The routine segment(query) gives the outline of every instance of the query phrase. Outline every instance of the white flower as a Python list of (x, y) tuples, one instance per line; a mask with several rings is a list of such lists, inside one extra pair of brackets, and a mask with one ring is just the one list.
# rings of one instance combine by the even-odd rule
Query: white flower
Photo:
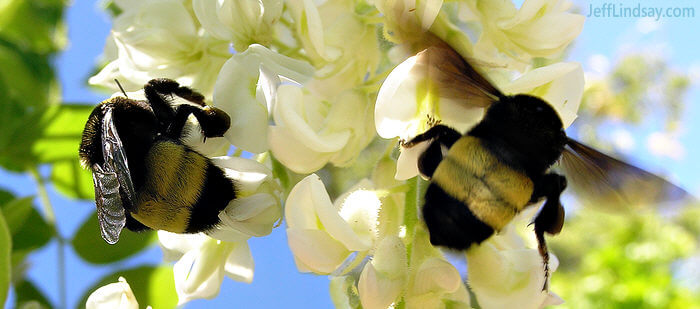
[(277, 88), (281, 81), (280, 75), (298, 82), (305, 82), (313, 73), (313, 68), (308, 63), (283, 56), (260, 45), (252, 44), (246, 51), (233, 55), (223, 66), (217, 78), (213, 97), (215, 106), (225, 111), (231, 118), (231, 127), (225, 135), (230, 142), (241, 149), (255, 153), (260, 153), (268, 150), (267, 137), (268, 116), (275, 104)]
[(571, 3), (564, 0), (526, 0), (518, 10), (511, 1), (479, 1), (471, 0), (464, 2), (461, 14), (462, 19), (475, 20), (481, 23), (481, 34), (474, 48), (474, 56), (479, 59), (501, 63), (508, 60), (501, 55), (517, 60), (513, 64), (522, 69), (534, 57), (552, 57), (560, 54), (581, 31), (583, 26), (584, 16), (567, 12), (571, 7)]
[(274, 109), (274, 115), (275, 125), (269, 127), (269, 145), (276, 159), (292, 170), (298, 173), (308, 173), (316, 171), (329, 162), (339, 166), (345, 166), (351, 163), (361, 150), (365, 148), (374, 137), (374, 132), (371, 121), (372, 111), (371, 101), (368, 96), (357, 91), (345, 91), (331, 100), (327, 101), (310, 93), (305, 93), (301, 88), (290, 85), (282, 85), (278, 90), (277, 104)]
[(437, 71), (442, 69), (434, 67), (435, 63), (425, 60), (422, 53), (407, 59), (396, 67), (389, 75), (380, 88), (375, 107), (375, 123), (377, 132), (381, 137), (388, 138), (399, 137), (406, 140), (428, 129), (428, 115), (440, 120), (461, 132), (475, 124), (483, 114), (483, 108), (469, 108), (459, 102), (465, 97), (455, 96), (453, 91), (446, 91), (448, 86), (441, 83), (434, 76)]
[(213, 36), (219, 39), (233, 42), (235, 49), (244, 51), (248, 45), (255, 43), (266, 45), (274, 38), (274, 26), (281, 16), (283, 7), (283, 1), (279, 0), (220, 0), (216, 1), (206, 0), (193, 0), (192, 6), (197, 17), (203, 28)]
[(227, 42), (213, 39), (206, 33), (200, 30), (190, 11), (183, 5), (182, 1), (168, 0), (153, 0), (126, 10), (113, 21), (112, 38), (117, 49), (117, 58), (112, 60), (101, 72), (88, 81), (94, 85), (99, 85), (118, 91), (113, 79), (117, 78), (130, 90), (130, 86), (135, 85), (139, 88), (149, 80), (155, 78), (171, 78), (183, 85), (191, 86), (207, 96), (211, 95), (217, 73), (230, 55)]
[[(542, 290), (544, 283), (544, 274), (543, 261), (537, 249), (527, 248), (522, 239), (515, 231), (514, 223), (512, 222), (500, 233), (493, 236), (481, 244), (475, 245), (466, 252), (468, 267), (469, 286), (476, 295), (479, 303), (484, 309), (497, 308), (543, 308), (544, 306), (563, 303), (556, 294)], [(555, 255), (550, 252), (549, 266), (551, 275), (558, 266), (558, 261)]]
[(380, 206), (380, 202), (376, 195), (366, 189), (371, 189), (371, 183), (365, 180), (360, 182), (345, 194), (332, 203), (324, 186), (318, 176), (312, 174), (297, 183), (288, 196), (285, 211), (285, 217), (287, 221), (287, 230), (288, 242), (294, 256), (298, 269), (303, 272), (312, 272), (320, 274), (328, 274), (336, 270), (353, 251), (365, 252), (371, 249), (376, 236), (377, 218)]
[(123, 277), (119, 277), (118, 282), (105, 285), (99, 288), (90, 294), (85, 305), (87, 309), (112, 308), (119, 309), (138, 309), (139, 307), (138, 303), (128, 283)]
[(378, 244), (371, 261), (366, 264), (361, 273), (358, 283), (358, 290), (362, 306), (367, 309), (378, 308), (386, 308), (396, 301), (401, 294), (407, 281), (408, 272), (406, 254), (406, 249), (401, 239), (396, 236), (388, 236), (381, 240)]
[(234, 242), (223, 241), (211, 238), (203, 234), (176, 234), (164, 231), (158, 231), (159, 240), (164, 253), (164, 257), (170, 260), (178, 259), (173, 268), (176, 291), (178, 295), (178, 305), (181, 305), (193, 299), (202, 298), (210, 299), (218, 295), (224, 274), (234, 280), (248, 283), (252, 282), (253, 276), (254, 263), (250, 250), (246, 241)]

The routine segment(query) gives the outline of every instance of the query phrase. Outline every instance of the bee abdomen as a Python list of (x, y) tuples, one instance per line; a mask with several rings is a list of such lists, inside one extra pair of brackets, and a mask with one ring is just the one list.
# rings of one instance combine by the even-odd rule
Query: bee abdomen
[(192, 209), (186, 231), (188, 233), (194, 233), (204, 231), (212, 228), (220, 222), (219, 215), (236, 196), (233, 181), (225, 176), (224, 172), (218, 167), (214, 165), (210, 162), (206, 170), (206, 178), (200, 196), (198, 200)]
[(519, 212), (527, 205), (534, 188), (532, 181), (523, 173), (516, 171), (499, 161), (483, 147), (478, 139), (473, 137), (463, 137), (453, 145), (434, 173), (433, 181), (449, 196), (463, 203), (475, 217), (495, 230), (501, 230)]
[(488, 238), (494, 233), (494, 229), (482, 221), (474, 215), (467, 205), (451, 196), (443, 190), (438, 185), (431, 183), (426, 191), (425, 200), (425, 204), (422, 211), (424, 220), (428, 228), (430, 236), (430, 240), (433, 245), (440, 246), (445, 246), (453, 249), (462, 250), (466, 250), (474, 243), (480, 243)]

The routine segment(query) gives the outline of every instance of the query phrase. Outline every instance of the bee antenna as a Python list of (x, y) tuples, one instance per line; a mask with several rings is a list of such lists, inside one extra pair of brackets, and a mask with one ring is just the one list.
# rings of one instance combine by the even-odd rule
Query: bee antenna
[(115, 78), (114, 80), (123, 94), (124, 94), (124, 96), (128, 98), (128, 97), (125, 91), (119, 81)]

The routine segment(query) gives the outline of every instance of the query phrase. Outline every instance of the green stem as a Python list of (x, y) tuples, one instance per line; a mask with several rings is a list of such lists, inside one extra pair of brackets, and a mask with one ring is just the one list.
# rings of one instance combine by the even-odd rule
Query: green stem
[(55, 214), (46, 189), (46, 184), (36, 168), (32, 168), (31, 173), (37, 183), (37, 188), (39, 197), (46, 220), (53, 228), (56, 234), (58, 245), (58, 253), (57, 251), (58, 259), (58, 284), (60, 308), (67, 308), (66, 294), (66, 274), (65, 251), (66, 240), (62, 236), (58, 227)]

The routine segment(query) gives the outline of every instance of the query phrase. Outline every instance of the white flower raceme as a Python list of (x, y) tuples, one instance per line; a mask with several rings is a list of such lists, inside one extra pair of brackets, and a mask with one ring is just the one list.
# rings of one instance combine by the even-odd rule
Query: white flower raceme
[(277, 159), (290, 169), (298, 173), (310, 173), (322, 168), (326, 163), (330, 162), (337, 166), (344, 166), (349, 164), (371, 141), (375, 137), (371, 119), (372, 115), (372, 106), (370, 98), (366, 94), (352, 90), (346, 91), (329, 100), (324, 100), (320, 97), (293, 85), (283, 85), (278, 88), (277, 99), (273, 112), (275, 124), (269, 127), (268, 135), (270, 148)]
[(193, 0), (192, 6), (197, 17), (203, 28), (213, 36), (219, 39), (233, 42), (235, 50), (245, 50), (247, 46), (256, 43), (267, 45), (273, 40), (275, 23), (279, 20), (282, 14), (283, 0), (220, 0), (216, 1), (204, 0)]
[(151, 79), (164, 77), (173, 79), (184, 85), (190, 86), (203, 93), (207, 97), (211, 95), (217, 73), (230, 55), (227, 42), (214, 39), (199, 27), (188, 8), (180, 0), (155, 0), (142, 3), (126, 10), (113, 20), (112, 38), (114, 45), (108, 41), (108, 46), (117, 46), (117, 57), (105, 66), (100, 73), (90, 78), (89, 82), (94, 85), (99, 85), (118, 91), (113, 79), (118, 78), (128, 88), (133, 84), (139, 88)]
[[(542, 259), (537, 249), (526, 247), (522, 239), (515, 231), (516, 222), (523, 221), (516, 218), (499, 233), (493, 236), (481, 244), (473, 246), (467, 253), (469, 286), (475, 294), (481, 307), (486, 309), (497, 308), (519, 308), (528, 309), (542, 308), (548, 305), (562, 304), (562, 300), (553, 292), (541, 291), (544, 284), (544, 271)], [(554, 272), (558, 266), (558, 260), (551, 251), (549, 264), (550, 274)], [(531, 210), (520, 215), (522, 217), (532, 214)]]
[(222, 281), (225, 275), (234, 280), (248, 283), (252, 282), (254, 265), (253, 259), (245, 237), (240, 241), (234, 242), (218, 240), (202, 234), (176, 234), (164, 231), (158, 231), (158, 237), (166, 259), (171, 260), (177, 260), (173, 268), (175, 285), (178, 296), (178, 305), (181, 305), (193, 299), (202, 298), (210, 299), (218, 295)]
[(345, 194), (332, 203), (319, 177), (313, 173), (297, 183), (288, 196), (285, 208), (285, 217), (287, 224), (287, 233), (289, 246), (293, 254), (298, 269), (303, 272), (313, 272), (319, 274), (328, 274), (337, 270), (353, 252), (366, 252), (372, 249), (376, 237), (377, 217), (381, 205), (377, 195), (373, 192), (371, 183), (366, 180), (360, 182)]
[[(516, 68), (524, 68), (533, 57), (553, 57), (561, 53), (583, 29), (584, 16), (567, 12), (573, 4), (565, 0), (525, 0), (519, 10), (511, 1), (485, 1), (469, 0), (463, 2), (461, 18), (470, 21), (477, 21), (481, 26), (481, 34), (477, 42), (474, 46), (474, 56), (479, 59), (499, 63), (510, 63), (509, 59), (514, 59)], [(501, 56), (506, 54), (507, 58)]]
[(99, 288), (90, 294), (85, 305), (86, 309), (114, 308), (117, 309), (138, 309), (139, 307), (138, 303), (127, 281), (121, 276), (116, 283), (108, 284)]
[[(380, 89), (375, 107), (375, 124), (379, 135), (385, 138), (399, 137), (406, 140), (428, 129), (428, 116), (436, 119), (460, 132), (464, 132), (480, 121), (484, 109), (467, 107), (458, 100), (465, 100), (459, 96), (443, 91), (450, 85), (442, 85), (429, 75), (425, 63), (415, 61), (418, 56), (414, 56), (403, 62), (392, 71)], [(504, 85), (497, 85), (506, 94), (526, 93), (542, 98), (555, 108), (566, 128), (574, 121), (583, 92), (584, 86), (583, 71), (579, 63), (567, 63), (554, 64), (529, 71), (515, 80)], [(397, 162), (397, 179), (408, 179), (418, 174), (417, 157), (428, 144), (403, 150)]]
[(277, 88), (281, 82), (280, 76), (302, 83), (309, 79), (313, 73), (313, 68), (308, 63), (298, 60), (283, 56), (261, 45), (253, 44), (246, 51), (233, 55), (223, 66), (217, 78), (213, 97), (215, 106), (225, 111), (231, 118), (231, 127), (225, 136), (231, 143), (244, 150), (256, 153), (260, 153), (268, 150), (267, 137), (267, 129), (269, 121), (269, 116), (275, 104)]

